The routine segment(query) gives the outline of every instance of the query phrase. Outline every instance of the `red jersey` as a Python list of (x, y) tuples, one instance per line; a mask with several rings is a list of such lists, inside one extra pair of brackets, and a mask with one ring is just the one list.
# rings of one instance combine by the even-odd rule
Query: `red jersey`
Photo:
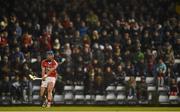
[[(47, 74), (50, 69), (55, 67), (59, 65), (58, 64), (56, 60), (51, 60), (53, 61), (46, 59), (41, 62), (41, 66), (45, 68), (45, 74)], [(52, 71), (48, 76), (51, 77), (56, 77), (57, 76), (57, 72), (56, 69)], [(44, 75), (44, 74), (43, 73), (43, 75)]]
[(24, 46), (27, 45), (27, 46), (31, 46), (32, 44), (32, 36), (28, 34), (24, 34), (22, 40)]
[(1, 37), (0, 35), (0, 47), (3, 47), (7, 45), (8, 43), (8, 41), (6, 37)]

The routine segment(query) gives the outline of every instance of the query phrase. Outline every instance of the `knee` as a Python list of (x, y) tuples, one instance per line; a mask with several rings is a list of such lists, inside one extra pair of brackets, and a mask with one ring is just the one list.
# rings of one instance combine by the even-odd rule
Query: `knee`
[(52, 91), (52, 89), (48, 89), (48, 93), (51, 93)]
[(45, 95), (42, 93), (40, 93), (40, 97), (43, 97)]
[(40, 91), (40, 96), (43, 97), (44, 95), (44, 91)]

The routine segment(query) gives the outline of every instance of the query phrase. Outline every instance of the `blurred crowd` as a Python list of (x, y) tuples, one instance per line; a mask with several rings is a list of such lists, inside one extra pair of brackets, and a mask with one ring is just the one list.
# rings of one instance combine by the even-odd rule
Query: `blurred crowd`
[[(0, 78), (0, 91), (1, 95), (9, 94), (14, 95), (13, 99), (26, 99), (23, 94), (27, 94), (32, 85), (32, 81), (29, 80), (28, 74), (35, 73), (40, 77), (41, 75), (41, 60), (46, 57), (45, 52), (52, 49), (55, 53), (55, 57), (59, 62), (61, 57), (67, 58), (65, 62), (59, 66), (58, 71), (61, 78), (58, 79), (57, 86), (62, 84), (65, 85), (72, 84), (85, 86), (85, 93), (98, 94), (104, 94), (105, 88), (110, 85), (126, 85), (128, 89), (127, 94), (131, 96), (138, 96), (145, 97), (147, 94), (147, 86), (145, 82), (145, 78), (150, 76), (155, 77), (156, 81), (155, 86), (166, 86), (170, 87), (169, 91), (173, 94), (178, 94), (178, 84), (175, 79), (179, 76), (179, 65), (175, 64), (175, 59), (180, 57), (180, 15), (176, 14), (175, 9), (175, 2), (172, 0), (77, 0), (1, 0), (0, 3)], [(142, 81), (136, 85), (135, 77), (140, 76)], [(125, 76), (130, 76), (130, 81), (125, 81)]]

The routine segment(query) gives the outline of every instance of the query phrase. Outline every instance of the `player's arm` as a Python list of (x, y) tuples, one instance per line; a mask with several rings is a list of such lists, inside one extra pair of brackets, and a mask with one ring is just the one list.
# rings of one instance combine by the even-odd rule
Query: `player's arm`
[(47, 74), (47, 76), (53, 72), (53, 71), (57, 69), (58, 65), (58, 64), (55, 60), (55, 66), (52, 68), (50, 68)]
[(42, 70), (41, 74), (43, 81), (47, 76), (45, 72), (45, 67), (43, 65), (44, 61), (42, 61), (41, 66), (41, 70)]

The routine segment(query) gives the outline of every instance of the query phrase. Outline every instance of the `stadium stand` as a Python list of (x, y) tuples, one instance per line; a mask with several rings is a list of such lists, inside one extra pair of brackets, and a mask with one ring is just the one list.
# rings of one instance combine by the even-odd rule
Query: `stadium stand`
[(45, 52), (52, 49), (55, 53), (55, 59), (60, 62), (62, 57), (67, 60), (57, 68), (59, 75), (55, 88), (53, 100), (54, 104), (117, 104), (180, 104), (180, 52), (180, 16), (175, 9), (176, 5), (175, 1), (171, 0), (77, 0), (49, 0), (1, 0), (0, 3), (0, 89), (0, 105), (23, 104), (40, 104), (39, 96), (40, 86), (40, 81), (31, 81), (28, 75), (34, 73), (41, 78), (41, 60), (46, 57)]

